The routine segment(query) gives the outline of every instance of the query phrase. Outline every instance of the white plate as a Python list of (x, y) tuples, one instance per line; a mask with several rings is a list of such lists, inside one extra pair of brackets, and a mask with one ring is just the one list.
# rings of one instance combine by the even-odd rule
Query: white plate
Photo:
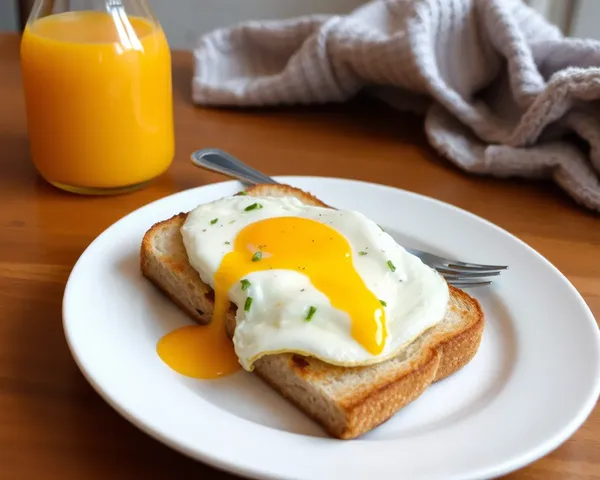
[(582, 298), (564, 276), (538, 253), (505, 231), (472, 214), (430, 198), (384, 186), (340, 179), (307, 177), (284, 177), (280, 180), (312, 192), (326, 202), (341, 208), (360, 210), (381, 225), (401, 243), (476, 262), (511, 265), (492, 288), (470, 291), (480, 300), (487, 319), (481, 346), (472, 362), (452, 376), (430, 387), (423, 395), (383, 425), (359, 439), (348, 442), (327, 438), (318, 426), (250, 374), (241, 371), (225, 379), (213, 381), (192, 380), (176, 374), (160, 360), (155, 351), (156, 341), (164, 334), (191, 321), (139, 274), (139, 247), (143, 234), (152, 224), (202, 203), (237, 192), (241, 185), (232, 181), (185, 191), (154, 202), (124, 217), (101, 234), (85, 251), (73, 269), (66, 288), (63, 305), (64, 329), (74, 357), (89, 382), (117, 411), (148, 434), (191, 457), (244, 476), (266, 478), (322, 479), (407, 478), (488, 478), (519, 468), (556, 448), (581, 425), (596, 403), (600, 389), (600, 336), (596, 322)]

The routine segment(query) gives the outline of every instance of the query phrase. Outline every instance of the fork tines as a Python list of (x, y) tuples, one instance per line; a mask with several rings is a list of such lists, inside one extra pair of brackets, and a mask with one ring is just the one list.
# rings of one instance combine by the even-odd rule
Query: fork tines
[(468, 288), (472, 287), (490, 285), (492, 281), (491, 277), (495, 277), (508, 268), (506, 265), (493, 265), (470, 263), (448, 259), (431, 253), (416, 249), (410, 248), (405, 248), (408, 252), (418, 257), (427, 265), (437, 270), (446, 280), (451, 285), (461, 288)]
[(464, 262), (453, 261), (443, 263), (434, 267), (446, 280), (451, 285), (461, 288), (467, 288), (480, 286), (484, 286), (492, 284), (490, 277), (494, 277), (499, 276), (502, 271), (507, 269), (509, 266), (501, 265), (488, 265), (468, 263)]

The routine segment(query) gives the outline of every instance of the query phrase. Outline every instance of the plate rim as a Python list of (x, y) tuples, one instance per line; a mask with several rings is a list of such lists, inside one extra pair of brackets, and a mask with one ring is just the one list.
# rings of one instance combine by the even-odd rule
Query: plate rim
[[(143, 210), (150, 210), (159, 203), (209, 188), (219, 189), (238, 184), (243, 189), (243, 184), (235, 180), (226, 180), (193, 187), (170, 194), (147, 203), (127, 213), (108, 226), (87, 245), (73, 266), (66, 283), (62, 300), (63, 329), (69, 350), (78, 368), (91, 386), (116, 412), (137, 428), (151, 437), (186, 456), (214, 467), (240, 476), (262, 478), (293, 478), (272, 475), (264, 469), (237, 465), (235, 461), (223, 461), (217, 457), (196, 449), (191, 450), (174, 439), (154, 429), (133, 412), (114, 401), (94, 379), (82, 363), (70, 338), (68, 326), (68, 296), (73, 284), (73, 275), (83, 262), (83, 258), (93, 246), (97, 242), (120, 224), (126, 222), (129, 217), (139, 214)], [(301, 175), (283, 175), (273, 177), (279, 181), (293, 185), (295, 180), (313, 182), (326, 181), (360, 184), (368, 188), (381, 188), (405, 195), (411, 196), (445, 209), (453, 210), (508, 236), (548, 265), (553, 271), (574, 294), (589, 320), (598, 327), (592, 311), (583, 297), (567, 277), (550, 261), (525, 242), (504, 228), (482, 217), (456, 205), (416, 192), (388, 185), (350, 178)], [(573, 415), (568, 425), (562, 427), (559, 432), (535, 448), (531, 448), (524, 453), (502, 462), (496, 462), (495, 466), (470, 472), (468, 478), (481, 478), (505, 474), (523, 467), (555, 450), (572, 436), (591, 414), (600, 394), (600, 376), (592, 387), (586, 401), (575, 415)], [(600, 352), (600, 331), (597, 327), (595, 346), (596, 352)]]

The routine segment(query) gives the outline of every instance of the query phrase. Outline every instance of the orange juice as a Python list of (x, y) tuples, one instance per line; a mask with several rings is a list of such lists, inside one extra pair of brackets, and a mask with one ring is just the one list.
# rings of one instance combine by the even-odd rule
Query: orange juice
[(140, 17), (115, 18), (106, 12), (80, 11), (52, 15), (35, 20), (25, 28), (21, 46), (21, 58), (31, 152), (34, 163), (41, 175), (54, 185), (73, 191), (95, 193), (117, 191), (134, 187), (162, 174), (170, 166), (174, 150), (170, 52), (165, 36), (159, 25)]

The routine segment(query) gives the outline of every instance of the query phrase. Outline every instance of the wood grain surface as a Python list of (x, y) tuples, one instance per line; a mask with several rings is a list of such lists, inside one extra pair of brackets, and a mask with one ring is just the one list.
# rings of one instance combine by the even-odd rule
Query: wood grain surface
[[(191, 460), (149, 438), (114, 412), (89, 386), (71, 358), (62, 332), (61, 303), (64, 286), (74, 262), (96, 236), (124, 215), (145, 204), (175, 192), (225, 179), (219, 175), (199, 170), (188, 161), (191, 150), (217, 145), (270, 174), (290, 174), (336, 176), (387, 184), (428, 195), (466, 209), (501, 226), (535, 248), (561, 270), (582, 294), (596, 316), (600, 318), (600, 217), (581, 208), (551, 183), (491, 179), (465, 175), (436, 155), (427, 145), (419, 118), (401, 114), (365, 101), (308, 108), (290, 108), (255, 111), (213, 110), (194, 107), (190, 102), (191, 54), (182, 52), (173, 53), (177, 153), (171, 169), (146, 189), (131, 194), (105, 198), (73, 196), (54, 189), (41, 180), (30, 163), (19, 62), (17, 35), (0, 35), (0, 478), (7, 479), (59, 478), (63, 479), (178, 478), (227, 479), (231, 476)], [(600, 411), (598, 407), (570, 440), (542, 459), (506, 477), (513, 479), (600, 479)]]

